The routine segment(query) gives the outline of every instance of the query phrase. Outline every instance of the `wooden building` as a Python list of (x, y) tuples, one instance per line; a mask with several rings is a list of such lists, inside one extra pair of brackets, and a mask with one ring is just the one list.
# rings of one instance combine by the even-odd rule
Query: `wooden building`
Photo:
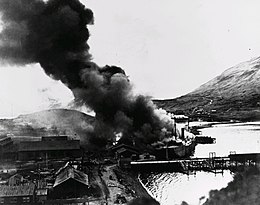
[(11, 186), (21, 185), (24, 181), (24, 177), (22, 175), (15, 173), (17, 174), (15, 174), (8, 179), (8, 185)]
[(138, 150), (134, 147), (129, 145), (123, 144), (119, 144), (121, 145), (116, 145), (108, 149), (108, 150), (110, 153), (111, 154), (117, 159), (124, 158), (130, 158), (134, 155), (138, 155), (139, 154)]
[(88, 175), (68, 165), (58, 172), (57, 176), (54, 183), (52, 192), (50, 194), (50, 198), (55, 199), (65, 199), (78, 198), (83, 197), (89, 195), (89, 184)]
[(48, 186), (46, 180), (38, 180), (36, 184), (37, 184), (35, 193), (36, 199), (37, 202), (42, 204), (47, 200), (48, 194)]
[(15, 159), (15, 147), (13, 143), (13, 141), (10, 136), (5, 135), (1, 135), (3, 136), (0, 136), (0, 159)]
[(41, 140), (44, 141), (64, 141), (69, 140), (68, 137), (69, 136), (63, 135), (58, 135), (56, 136), (42, 136)]
[(1, 185), (0, 188), (0, 204), (8, 205), (12, 205), (17, 204), (17, 205), (26, 204), (34, 204), (35, 200), (35, 185), (32, 183), (27, 183), (29, 184), (18, 185), (20, 186), (15, 186)]
[(0, 136), (0, 150), (4, 149), (4, 148), (8, 147), (13, 144), (13, 142), (10, 136), (5, 135), (1, 135), (3, 136)]
[(80, 143), (80, 141), (78, 140), (57, 139), (49, 137), (45, 137), (40, 141), (32, 141), (20, 142), (18, 146), (18, 159), (23, 161), (24, 160), (44, 160), (53, 159), (72, 158), (77, 158), (81, 156)]
[(248, 162), (258, 162), (259, 164), (260, 160), (260, 154), (258, 153), (249, 153), (241, 154), (237, 154), (233, 153), (235, 154), (231, 154), (227, 157), (229, 157), (231, 161), (243, 163)]

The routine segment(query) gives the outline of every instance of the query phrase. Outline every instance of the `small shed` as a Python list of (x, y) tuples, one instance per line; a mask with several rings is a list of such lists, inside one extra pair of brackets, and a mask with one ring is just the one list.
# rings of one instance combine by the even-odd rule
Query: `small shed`
[(138, 150), (134, 147), (129, 145), (123, 144), (119, 144), (121, 145), (116, 145), (110, 148), (109, 149), (110, 152), (114, 155), (116, 159), (125, 158), (130, 158), (134, 155), (138, 155), (139, 154)]
[(18, 174), (15, 174), (9, 178), (8, 181), (8, 185), (10, 186), (21, 185), (24, 181), (24, 177), (22, 175)]
[(123, 148), (118, 149), (116, 152), (116, 158), (130, 158), (134, 155), (138, 154), (138, 152), (134, 150), (122, 147)]

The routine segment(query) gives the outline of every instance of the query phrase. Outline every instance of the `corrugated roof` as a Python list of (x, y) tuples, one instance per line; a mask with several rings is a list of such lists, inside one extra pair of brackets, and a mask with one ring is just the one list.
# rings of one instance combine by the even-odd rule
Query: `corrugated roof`
[(66, 135), (60, 135), (54, 136), (50, 135), (52, 136), (42, 136), (42, 141), (57, 141), (68, 140), (68, 136)]
[(28, 183), (30, 184), (27, 184), (16, 186), (1, 185), (0, 188), (0, 197), (15, 196), (26, 196), (33, 195), (35, 189), (35, 185), (32, 183)]
[(69, 179), (73, 179), (85, 185), (89, 185), (88, 179), (88, 175), (70, 166), (68, 166), (62, 170), (57, 176), (53, 187), (55, 187), (61, 184)]
[(61, 141), (36, 141), (20, 142), (18, 150), (21, 151), (41, 151), (58, 150), (75, 150), (80, 149), (80, 141), (78, 140), (63, 140)]

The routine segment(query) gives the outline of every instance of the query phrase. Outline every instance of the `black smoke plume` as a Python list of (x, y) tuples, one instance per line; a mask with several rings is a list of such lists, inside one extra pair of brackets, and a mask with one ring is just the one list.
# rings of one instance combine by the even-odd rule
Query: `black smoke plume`
[(93, 12), (82, 4), (77, 0), (50, 0), (46, 2), (39, 0), (0, 0), (0, 5), (1, 19), (3, 23), (3, 28), (0, 34), (0, 58), (4, 62), (15, 65), (22, 65), (35, 63), (39, 63), (47, 75), (57, 80), (61, 80), (73, 93), (75, 97), (75, 102), (80, 105), (85, 105), (94, 110), (96, 114), (96, 121), (93, 134), (96, 137), (91, 140), (101, 142), (105, 139), (113, 138), (114, 134), (120, 132), (126, 137), (133, 137), (141, 140), (146, 143), (150, 143), (156, 140), (162, 134), (161, 129), (169, 125), (169, 121), (163, 119), (156, 113), (154, 105), (148, 97), (140, 95), (137, 96), (132, 93), (132, 86), (123, 69), (115, 66), (106, 66), (101, 68), (92, 61), (87, 42), (90, 36), (87, 25), (94, 23)]

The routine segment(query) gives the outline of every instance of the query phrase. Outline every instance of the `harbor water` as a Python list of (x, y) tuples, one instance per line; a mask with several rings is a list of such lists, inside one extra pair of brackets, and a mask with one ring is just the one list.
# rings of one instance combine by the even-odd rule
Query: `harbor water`
[[(229, 182), (233, 180), (233, 174), (228, 170), (221, 174), (217, 174), (206, 172), (196, 172), (196, 174), (191, 175), (187, 175), (179, 173), (151, 173), (147, 175), (142, 175), (141, 178), (146, 187), (153, 196), (155, 198), (163, 205), (171, 205), (180, 204), (184, 201), (191, 205), (203, 204), (208, 196), (210, 190), (225, 188)], [(208, 157), (210, 152), (215, 152), (217, 156), (228, 156), (230, 152), (243, 153), (251, 153), (260, 152), (260, 122), (252, 122), (248, 123), (219, 124), (206, 128), (202, 129), (202, 134), (216, 138), (216, 144), (200, 144), (196, 146), (194, 157)]]

